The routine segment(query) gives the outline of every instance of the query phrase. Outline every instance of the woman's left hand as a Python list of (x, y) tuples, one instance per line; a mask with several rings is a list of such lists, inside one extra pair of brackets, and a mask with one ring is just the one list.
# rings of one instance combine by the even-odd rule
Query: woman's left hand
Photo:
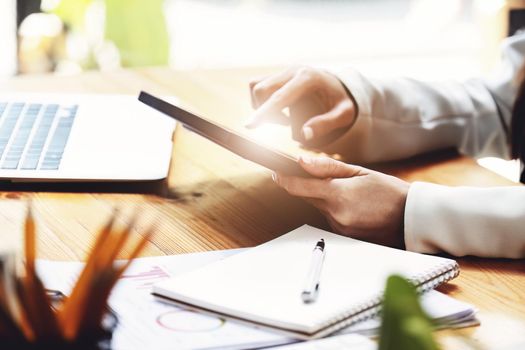
[(408, 183), (398, 178), (368, 169), (334, 160), (330, 158), (320, 158), (300, 157), (299, 162), (302, 167), (315, 178), (292, 177), (274, 173), (273, 178), (276, 183), (292, 195), (301, 197), (319, 209), (326, 217), (330, 225), (336, 232), (367, 241), (400, 248), (404, 247), (404, 210), (409, 187)]

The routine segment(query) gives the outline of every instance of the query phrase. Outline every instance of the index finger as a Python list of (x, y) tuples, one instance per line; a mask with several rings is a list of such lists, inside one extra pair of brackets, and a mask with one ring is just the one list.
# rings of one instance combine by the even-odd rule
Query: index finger
[(280, 88), (273, 93), (255, 112), (251, 121), (250, 122), (250, 126), (254, 126), (258, 125), (270, 117), (281, 113), (284, 108), (288, 107), (294, 103), (309, 90), (310, 86), (307, 77), (301, 74), (296, 74)]
[(280, 88), (293, 77), (293, 71), (289, 69), (279, 73), (264, 77), (251, 80), (249, 84), (250, 89), (250, 93), (252, 101), (252, 107), (255, 109), (261, 106), (274, 92)]

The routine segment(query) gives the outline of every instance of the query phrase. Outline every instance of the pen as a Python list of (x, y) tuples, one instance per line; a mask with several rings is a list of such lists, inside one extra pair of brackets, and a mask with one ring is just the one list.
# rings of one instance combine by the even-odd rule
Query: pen
[(302, 292), (301, 297), (304, 303), (312, 303), (316, 300), (318, 293), (320, 280), (320, 276), (324, 260), (325, 252), (325, 244), (324, 239), (320, 239), (316, 244), (313, 250), (309, 269), (308, 273), (306, 277), (305, 284)]

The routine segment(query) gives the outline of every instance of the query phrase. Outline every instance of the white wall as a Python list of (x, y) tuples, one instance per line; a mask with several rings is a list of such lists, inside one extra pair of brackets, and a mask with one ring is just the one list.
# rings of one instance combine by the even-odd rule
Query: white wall
[(1, 44), (0, 53), (0, 78), (10, 76), (16, 73), (16, 0), (0, 0), (0, 46)]

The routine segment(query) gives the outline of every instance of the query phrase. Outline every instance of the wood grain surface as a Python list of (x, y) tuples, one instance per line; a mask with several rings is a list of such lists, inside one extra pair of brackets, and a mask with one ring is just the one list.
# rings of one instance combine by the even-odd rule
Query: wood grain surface
[[(119, 224), (125, 225), (135, 213), (139, 213), (139, 222), (134, 233), (137, 237), (152, 223), (158, 231), (142, 255), (160, 255), (254, 246), (278, 236), (305, 223), (327, 228), (324, 219), (314, 208), (298, 199), (289, 196), (273, 184), (268, 170), (242, 159), (202, 138), (178, 127), (174, 135), (173, 155), (169, 177), (164, 181), (142, 184), (70, 184), (32, 185), (0, 183), (0, 241), (2, 246), (21, 246), (22, 224), (28, 200), (32, 202), (38, 227), (38, 257), (59, 260), (83, 260), (94, 242), (95, 233), (112, 214), (115, 208), (119, 209)], [(161, 95), (176, 95), (185, 105), (207, 117), (257, 139), (279, 145), (295, 153), (307, 152), (291, 141), (286, 128), (273, 129), (261, 134), (245, 131), (242, 122), (251, 112), (248, 88), (249, 78), (276, 71), (272, 68), (205, 71), (176, 71), (162, 68), (105, 72), (90, 72), (75, 76), (40, 76), (18, 77), (0, 83), (0, 92), (114, 93), (136, 95), (142, 90)], [(466, 343), (474, 343), (484, 349), (501, 348), (521, 342), (525, 345), (525, 264), (523, 260), (512, 261), (496, 259), (460, 258), (461, 276), (440, 290), (456, 298), (472, 303), (478, 308), (482, 325), (453, 332), (440, 332), (440, 339), (447, 348), (464, 348)], [(478, 166), (474, 160), (446, 151), (399, 162), (371, 166), (410, 181), (427, 181), (450, 185), (507, 186), (516, 184)]]

